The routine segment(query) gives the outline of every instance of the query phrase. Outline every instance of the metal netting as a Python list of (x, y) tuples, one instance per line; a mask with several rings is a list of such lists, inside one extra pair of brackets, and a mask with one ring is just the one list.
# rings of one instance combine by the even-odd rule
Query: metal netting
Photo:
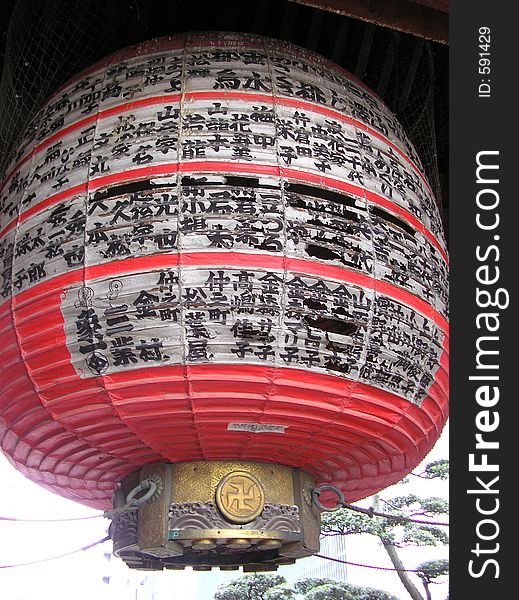
[(442, 189), (439, 173), (435, 107), (435, 91), (437, 82), (432, 44), (424, 40), (411, 38), (398, 32), (380, 29), (377, 33), (380, 38), (379, 43), (374, 43), (363, 79), (371, 87), (381, 95), (386, 103), (398, 118), (415, 146), (432, 189), (440, 202), (442, 197)]
[(446, 163), (446, 99), (438, 94), (446, 94), (445, 73), (441, 74), (442, 85), (438, 85), (435, 54), (437, 45), (412, 36), (284, 0), (254, 0), (245, 11), (240, 0), (229, 0), (220, 6), (212, 0), (199, 0), (195, 8), (186, 3), (174, 3), (156, 0), (15, 0), (6, 39), (5, 57), (0, 85), (0, 173), (4, 172), (23, 131), (39, 109), (54, 91), (70, 77), (104, 56), (118, 49), (153, 37), (185, 31), (206, 29), (251, 32), (287, 40), (321, 53), (356, 75), (381, 96), (400, 120), (410, 136), (422, 161), (424, 169), (440, 205), (447, 202)]
[(7, 32), (4, 61), (0, 86), (0, 172), (4, 171), (21, 134), (38, 110), (56, 88), (76, 72), (87, 66), (115, 48), (117, 35), (117, 6), (123, 4), (118, 0), (100, 2), (96, 0), (73, 0), (65, 3), (60, 0), (16, 0)]

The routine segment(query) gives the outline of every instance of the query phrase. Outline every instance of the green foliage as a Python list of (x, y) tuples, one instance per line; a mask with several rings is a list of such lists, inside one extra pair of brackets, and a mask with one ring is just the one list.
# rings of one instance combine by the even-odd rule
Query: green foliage
[(335, 582), (331, 583), (327, 583), (323, 585), (315, 587), (309, 591), (304, 596), (304, 600), (398, 600), (395, 596), (380, 590), (355, 586), (340, 582)]
[(267, 590), (264, 596), (265, 600), (291, 600), (296, 598), (295, 592), (289, 586), (285, 585), (278, 585)]
[(322, 531), (325, 535), (336, 534), (346, 535), (353, 534), (370, 534), (379, 537), (382, 542), (402, 546), (414, 545), (423, 546), (432, 546), (448, 544), (448, 535), (441, 528), (430, 525), (423, 525), (413, 522), (401, 522), (383, 518), (371, 517), (345, 509), (331, 513), (322, 513)]
[(416, 545), (419, 546), (428, 546), (447, 545), (449, 542), (448, 534), (439, 527), (427, 525), (421, 525), (414, 523), (408, 523), (403, 527), (401, 535), (398, 541), (395, 545), (400, 546)]
[(215, 600), (295, 600), (299, 598), (306, 600), (398, 600), (397, 598), (381, 590), (356, 586), (326, 578), (313, 578), (303, 579), (295, 583), (293, 589), (288, 585), (283, 577), (275, 575), (254, 574), (256, 575), (246, 575), (220, 586), (215, 595)]
[(295, 591), (299, 594), (305, 594), (311, 590), (317, 587), (327, 584), (335, 583), (335, 581), (331, 579), (327, 578), (306, 578), (296, 582), (294, 586)]
[[(215, 593), (214, 600), (279, 600), (276, 598), (270, 598), (266, 595), (272, 588), (286, 584), (285, 578), (279, 575), (263, 574), (252, 574), (244, 576), (221, 585)], [(289, 598), (289, 596), (284, 597)]]
[(388, 520), (380, 517), (370, 517), (364, 514), (353, 511), (349, 509), (342, 509), (334, 512), (326, 512), (321, 514), (321, 529), (324, 534), (339, 534), (343, 535), (356, 534), (367, 534), (376, 535), (384, 541), (393, 542), (394, 538), (393, 532), (388, 527)]
[[(421, 497), (415, 494), (406, 494), (382, 501), (384, 507), (375, 511), (386, 513), (384, 517), (374, 516), (348, 509), (322, 513), (322, 532), (326, 535), (370, 534), (379, 538), (383, 543), (395, 566), (401, 568), (401, 563), (394, 551), (395, 547), (408, 545), (429, 546), (448, 544), (448, 537), (444, 529), (438, 526), (405, 520), (409, 518), (417, 519), (440, 520), (434, 517), (447, 514), (449, 509), (448, 502), (438, 497)], [(307, 578), (299, 581), (291, 588), (283, 577), (278, 575), (255, 574), (244, 576), (221, 586), (216, 593), (214, 600), (399, 600), (388, 593), (377, 589), (360, 587), (324, 578)], [(427, 597), (431, 597), (427, 587), (438, 577), (449, 574), (449, 564), (447, 560), (433, 560), (421, 564), (417, 569), (417, 574), (426, 589)], [(446, 459), (429, 464), (419, 476), (426, 479), (440, 478), (445, 480), (448, 476), (449, 463)], [(412, 598), (420, 597), (419, 591), (414, 586), (406, 573), (398, 572)]]
[(438, 478), (443, 480), (447, 480), (449, 476), (449, 460), (445, 459), (441, 459), (428, 464), (425, 468), (423, 472), (419, 474), (419, 476), (428, 479)]
[(445, 499), (438, 497), (429, 497), (420, 499), (420, 505), (422, 510), (422, 514), (428, 516), (447, 515), (449, 512), (449, 503)]
[(346, 588), (345, 584), (335, 582), (316, 587), (311, 590), (304, 596), (305, 600), (354, 600), (354, 598)]
[(439, 559), (437, 560), (432, 560), (424, 562), (417, 567), (417, 574), (425, 584), (435, 583), (433, 580), (438, 577), (448, 575), (449, 573), (449, 561), (446, 559)]
[[(431, 546), (448, 544), (448, 535), (442, 527), (405, 520), (405, 518), (420, 518), (431, 519), (448, 513), (449, 506), (447, 501), (439, 497), (427, 497), (423, 498), (415, 494), (408, 494), (395, 497), (388, 500), (383, 500), (383, 512), (389, 516), (383, 517), (370, 516), (348, 509), (344, 509), (330, 513), (322, 513), (322, 532), (326, 535), (338, 534), (342, 535), (359, 534), (369, 534), (379, 537), (382, 542), (391, 544), (398, 547), (411, 545), (426, 546)], [(436, 461), (440, 463), (449, 461)]]
[[(428, 497), (424, 498), (420, 497), (415, 494), (408, 494), (403, 496), (398, 496), (385, 501), (384, 504), (388, 512), (401, 515), (420, 515), (428, 517), (432, 517), (444, 514), (448, 514), (449, 510), (449, 504), (445, 499), (438, 497)], [(403, 509), (406, 512), (400, 513)]]
[(398, 600), (398, 598), (387, 592), (378, 589), (372, 588), (352, 586), (348, 586), (353, 596), (353, 600)]
[(353, 600), (398, 600), (396, 597), (386, 592), (377, 589), (371, 588), (361, 587), (345, 584), (346, 587), (352, 595)]
[[(446, 520), (438, 517), (449, 513), (449, 503), (441, 497), (422, 497), (416, 494), (408, 494), (395, 497), (388, 500), (380, 499), (376, 496), (374, 503), (374, 513), (384, 513), (384, 516), (375, 516), (347, 509), (322, 514), (322, 531), (324, 535), (370, 534), (379, 538), (391, 559), (396, 569), (402, 569), (402, 563), (396, 551), (399, 546), (434, 546), (448, 544), (448, 535), (443, 527), (432, 524), (422, 524), (416, 521), (425, 520), (437, 522)], [(312, 590), (303, 597), (310, 600), (325, 600), (329, 597), (333, 600), (381, 600), (387, 597), (384, 592), (374, 591), (374, 595), (352, 596), (352, 591), (342, 585), (339, 590), (335, 584), (328, 583)], [(448, 574), (448, 561), (428, 561), (421, 566), (417, 574), (421, 579), (426, 591), (427, 598), (430, 598), (429, 585), (435, 577)], [(428, 464), (423, 472), (417, 476), (426, 479), (440, 478), (447, 479), (449, 472), (449, 460), (440, 460)], [(406, 571), (399, 570), (398, 575), (413, 600), (423, 598)], [(379, 508), (379, 503), (383, 503), (383, 508)]]

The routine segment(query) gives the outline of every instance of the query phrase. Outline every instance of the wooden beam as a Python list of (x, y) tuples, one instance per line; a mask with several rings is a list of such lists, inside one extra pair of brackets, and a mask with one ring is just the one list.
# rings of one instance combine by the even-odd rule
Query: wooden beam
[(430, 6), (438, 3), (413, 0), (290, 0), (316, 8), (348, 16), (407, 33), (433, 41), (447, 44), (449, 27), (448, 16), (444, 9), (444, 3), (440, 3), (442, 11)]

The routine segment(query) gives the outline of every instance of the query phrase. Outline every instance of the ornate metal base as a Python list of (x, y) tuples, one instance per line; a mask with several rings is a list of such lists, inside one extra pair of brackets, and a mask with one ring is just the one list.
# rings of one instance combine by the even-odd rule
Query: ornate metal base
[(114, 544), (114, 554), (123, 559), (132, 568), (155, 570), (176, 569), (192, 566), (196, 570), (208, 570), (216, 566), (226, 570), (236, 569), (241, 565), (244, 571), (276, 570), (278, 565), (292, 563), (298, 558), (311, 555), (319, 551), (320, 518), (318, 509), (312, 502), (313, 477), (304, 471), (275, 464), (246, 461), (208, 461), (147, 465), (137, 472), (123, 479), (113, 498), (113, 510), (106, 513), (112, 520), (110, 531)]

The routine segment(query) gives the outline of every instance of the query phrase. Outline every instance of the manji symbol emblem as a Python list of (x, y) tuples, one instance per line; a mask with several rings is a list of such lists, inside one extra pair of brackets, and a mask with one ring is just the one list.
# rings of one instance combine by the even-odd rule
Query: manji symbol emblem
[(234, 523), (244, 524), (250, 522), (260, 515), (263, 510), (265, 502), (265, 493), (262, 485), (258, 479), (249, 473), (242, 471), (235, 471), (222, 478), (217, 487), (216, 492), (216, 503), (223, 516), (228, 520)]

